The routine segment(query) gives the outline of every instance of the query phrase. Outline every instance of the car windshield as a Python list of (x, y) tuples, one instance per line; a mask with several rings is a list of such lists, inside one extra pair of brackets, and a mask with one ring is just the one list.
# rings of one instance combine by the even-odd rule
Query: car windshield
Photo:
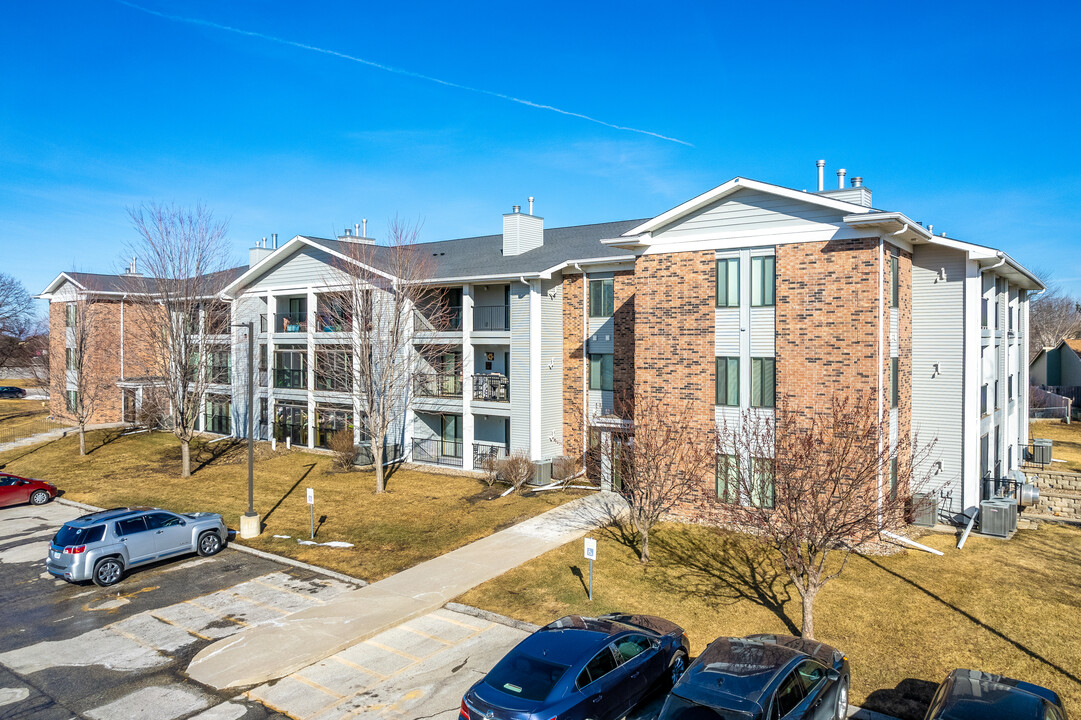
[(751, 715), (740, 712), (701, 705), (672, 693), (666, 700), (658, 720), (747, 720)]
[(544, 700), (569, 667), (521, 654), (512, 653), (501, 660), (488, 674), (485, 679), (486, 684), (496, 689), (513, 696), (534, 701)]
[(56, 535), (53, 542), (57, 547), (65, 547), (81, 545), (100, 541), (103, 538), (105, 527), (104, 525), (97, 525), (89, 527), (76, 527), (65, 524)]

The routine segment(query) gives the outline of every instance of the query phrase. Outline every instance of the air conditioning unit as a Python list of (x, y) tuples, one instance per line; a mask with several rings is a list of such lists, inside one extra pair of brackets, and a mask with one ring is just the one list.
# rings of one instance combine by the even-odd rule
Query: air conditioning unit
[(1032, 459), (1033, 463), (1045, 466), (1050, 465), (1052, 460), (1052, 440), (1048, 439), (1033, 439)]
[(924, 527), (932, 527), (937, 524), (938, 514), (938, 493), (914, 493), (912, 500), (912, 524)]
[(1008, 504), (1000, 498), (981, 501), (980, 508), (979, 532), (983, 534), (1006, 538), (1016, 529), (1017, 515), (1015, 502), (1011, 498)]

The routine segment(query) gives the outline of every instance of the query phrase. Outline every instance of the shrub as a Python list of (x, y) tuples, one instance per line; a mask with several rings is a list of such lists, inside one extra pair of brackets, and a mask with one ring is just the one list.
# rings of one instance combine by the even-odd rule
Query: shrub
[(498, 474), (501, 479), (509, 484), (518, 492), (522, 492), (524, 485), (534, 477), (535, 469), (534, 463), (530, 459), (527, 454), (521, 451), (517, 451), (506, 458), (498, 461)]
[(552, 481), (564, 484), (568, 483), (579, 475), (581, 471), (581, 464), (577, 458), (569, 456), (558, 456), (553, 459), (552, 464)]
[(484, 455), (482, 460), (478, 469), (484, 473), (482, 478), (489, 488), (499, 479), (500, 461), (494, 454), (489, 453)]
[(353, 431), (347, 428), (343, 428), (332, 433), (328, 441), (328, 447), (333, 454), (335, 467), (342, 470), (351, 469), (358, 455), (358, 447), (354, 444)]

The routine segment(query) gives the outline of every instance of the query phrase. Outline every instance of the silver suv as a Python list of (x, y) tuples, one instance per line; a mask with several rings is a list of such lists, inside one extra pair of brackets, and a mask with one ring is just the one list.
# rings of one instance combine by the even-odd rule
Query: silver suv
[(99, 586), (109, 586), (119, 582), (129, 568), (192, 552), (205, 556), (214, 555), (224, 547), (228, 532), (221, 515), (212, 513), (179, 514), (156, 508), (130, 507), (102, 511), (86, 515), (64, 524), (51, 543), (46, 564), (48, 573), (72, 582), (91, 580)]

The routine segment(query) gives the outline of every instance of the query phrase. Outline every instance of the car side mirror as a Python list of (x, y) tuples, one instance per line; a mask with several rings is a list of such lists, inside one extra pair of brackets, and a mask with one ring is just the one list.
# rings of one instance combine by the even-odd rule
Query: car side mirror
[(840, 675), (839, 671), (833, 668), (829, 668), (827, 671), (827, 677), (831, 682), (835, 682), (840, 679)]
[(186, 526), (186, 521), (182, 520), (179, 522), (180, 526)]

